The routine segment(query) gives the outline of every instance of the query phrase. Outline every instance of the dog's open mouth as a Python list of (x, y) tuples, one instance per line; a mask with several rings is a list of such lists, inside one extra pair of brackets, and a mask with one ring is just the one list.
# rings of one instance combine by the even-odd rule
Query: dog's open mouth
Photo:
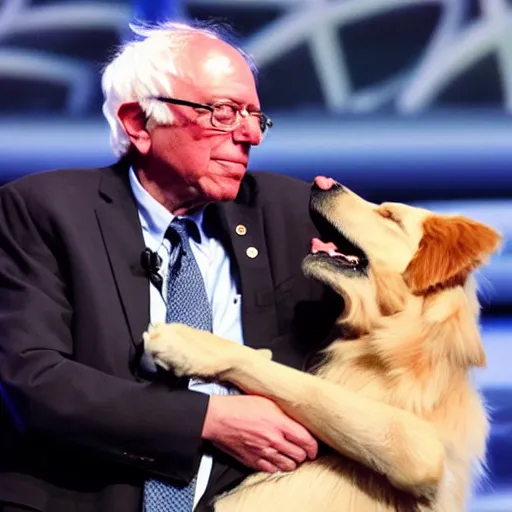
[(319, 232), (321, 238), (313, 238), (311, 245), (311, 253), (314, 257), (325, 258), (329, 258), (333, 263), (345, 268), (350, 268), (355, 270), (364, 271), (368, 265), (368, 260), (364, 251), (350, 240), (319, 213), (312, 211), (311, 217)]

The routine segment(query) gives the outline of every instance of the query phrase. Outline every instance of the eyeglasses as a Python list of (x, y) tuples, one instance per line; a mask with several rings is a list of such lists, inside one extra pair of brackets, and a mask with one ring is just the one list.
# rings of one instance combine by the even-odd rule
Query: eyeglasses
[(273, 125), (271, 119), (262, 112), (258, 111), (251, 112), (233, 103), (224, 101), (215, 102), (210, 105), (193, 102), (174, 98), (159, 96), (152, 96), (147, 99), (151, 99), (171, 104), (187, 106), (200, 109), (205, 109), (211, 113), (211, 117), (210, 121), (213, 127), (225, 131), (233, 131), (238, 127), (244, 117), (251, 116), (259, 117), (259, 123), (262, 135), (265, 136)]

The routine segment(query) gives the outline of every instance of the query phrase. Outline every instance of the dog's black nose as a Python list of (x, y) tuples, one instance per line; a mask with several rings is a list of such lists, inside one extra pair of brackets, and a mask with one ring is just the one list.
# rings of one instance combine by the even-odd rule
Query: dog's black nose
[(312, 186), (312, 191), (325, 191), (336, 190), (338, 191), (344, 187), (339, 183), (333, 179), (322, 176), (317, 176), (314, 180)]

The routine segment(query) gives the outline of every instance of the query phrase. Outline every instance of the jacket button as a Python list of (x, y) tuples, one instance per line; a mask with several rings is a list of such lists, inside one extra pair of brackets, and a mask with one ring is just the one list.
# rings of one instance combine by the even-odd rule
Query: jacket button
[(258, 251), (255, 247), (249, 247), (248, 249), (247, 247), (246, 254), (247, 256), (252, 259), (256, 258), (259, 252)]

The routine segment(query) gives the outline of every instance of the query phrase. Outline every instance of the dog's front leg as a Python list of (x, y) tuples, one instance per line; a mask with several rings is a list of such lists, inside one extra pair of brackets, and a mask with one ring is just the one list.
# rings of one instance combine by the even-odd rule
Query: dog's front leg
[(227, 370), (240, 364), (248, 352), (255, 352), (259, 357), (270, 359), (272, 353), (268, 350), (261, 350), (255, 351), (231, 341), (218, 337), (209, 332), (198, 330), (185, 325), (176, 323), (166, 324), (162, 323), (156, 325), (143, 335), (146, 350), (152, 357), (156, 364), (168, 370), (172, 369), (177, 376), (193, 376), (228, 381), (223, 376)]

